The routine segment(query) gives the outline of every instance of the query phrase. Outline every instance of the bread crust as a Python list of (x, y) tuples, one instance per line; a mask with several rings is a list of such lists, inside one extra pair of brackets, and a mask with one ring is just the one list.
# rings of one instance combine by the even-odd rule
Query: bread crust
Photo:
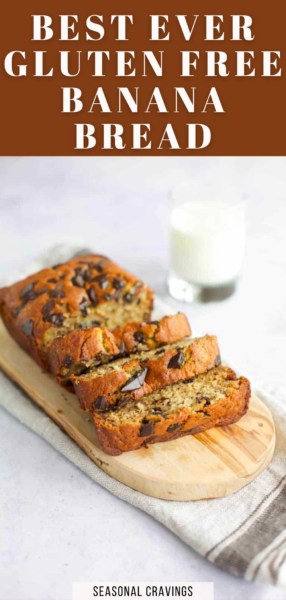
[(76, 330), (69, 333), (62, 337), (56, 338), (52, 343), (49, 349), (48, 356), (50, 371), (55, 375), (59, 383), (63, 384), (67, 383), (71, 374), (82, 368), (89, 365), (92, 360), (100, 364), (107, 358), (111, 359), (120, 354), (120, 349), (111, 333), (106, 327), (103, 326), (95, 328), (89, 328), (85, 330)]
[(127, 355), (136, 352), (150, 350), (176, 342), (191, 335), (191, 329), (186, 316), (182, 312), (178, 314), (164, 317), (159, 321), (146, 323), (130, 322), (110, 332), (105, 327), (89, 328), (85, 330), (76, 330), (54, 340), (49, 349), (49, 359), (50, 369), (61, 384), (65, 384), (73, 374), (78, 374), (92, 365), (99, 365), (119, 356)]
[[(112, 363), (112, 369), (103, 374), (96, 370), (91, 374), (72, 378), (74, 389), (83, 409), (87, 411), (91, 410), (98, 405), (98, 398), (103, 398), (109, 406), (123, 401), (127, 398), (137, 400), (155, 391), (180, 381), (187, 380), (207, 371), (220, 363), (220, 353), (217, 338), (213, 336), (204, 336), (206, 337), (193, 339), (184, 347), (179, 344), (174, 347), (157, 351), (148, 358), (141, 358), (140, 354), (132, 356), (123, 365), (118, 368), (116, 362)], [(136, 390), (127, 384), (135, 377), (137, 373), (142, 374), (142, 385), (140, 385), (140, 374), (135, 385)], [(180, 356), (183, 364), (180, 364)]]
[(153, 292), (145, 284), (104, 256), (91, 254), (74, 258), (63, 264), (42, 270), (0, 291), (0, 314), (9, 332), (22, 348), (32, 356), (45, 370), (49, 370), (47, 350), (53, 339), (83, 325), (91, 326), (95, 323), (113, 328), (135, 318), (139, 320), (149, 320), (153, 304)]
[[(200, 433), (214, 427), (226, 426), (237, 422), (247, 411), (251, 392), (249, 382), (244, 376), (237, 379), (238, 385), (237, 389), (231, 389), (229, 394), (226, 397), (212, 405), (207, 407), (207, 414), (203, 414), (201, 410), (195, 414), (185, 407), (177, 413), (165, 419), (157, 418), (152, 434), (144, 437), (140, 436), (140, 426), (136, 423), (130, 423), (121, 425), (117, 427), (113, 426), (104, 419), (104, 415), (98, 412), (94, 411), (93, 418), (97, 433), (99, 443), (104, 452), (110, 455), (118, 455), (124, 452), (136, 450), (154, 443), (163, 442), (174, 440), (186, 435), (192, 435)], [(235, 379), (235, 374), (230, 370), (230, 378)], [(167, 431), (175, 427), (176, 428), (174, 432)]]
[[(160, 320), (147, 323), (132, 322), (113, 330), (113, 334), (119, 346), (123, 343), (128, 354), (145, 350), (151, 350), (164, 345), (174, 343), (192, 335), (190, 324), (186, 316), (183, 312), (178, 314), (165, 316)], [(137, 334), (142, 334), (143, 338), (141, 342)]]

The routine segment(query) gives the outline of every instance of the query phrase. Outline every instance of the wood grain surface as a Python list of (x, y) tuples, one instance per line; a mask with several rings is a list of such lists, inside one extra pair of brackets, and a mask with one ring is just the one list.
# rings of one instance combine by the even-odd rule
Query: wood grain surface
[(185, 501), (223, 497), (237, 491), (255, 479), (267, 466), (271, 460), (275, 447), (275, 427), (270, 411), (258, 396), (252, 396), (248, 413), (236, 424), (221, 428), (215, 428), (195, 436), (189, 436), (170, 442), (151, 445), (147, 448), (113, 457), (105, 454), (98, 446), (94, 427), (90, 416), (82, 412), (75, 396), (65, 391), (48, 375), (43, 373), (30, 357), (18, 346), (6, 331), (0, 320), (0, 368), (15, 382), (76, 442), (95, 464), (111, 476), (128, 486), (147, 495), (167, 500)]

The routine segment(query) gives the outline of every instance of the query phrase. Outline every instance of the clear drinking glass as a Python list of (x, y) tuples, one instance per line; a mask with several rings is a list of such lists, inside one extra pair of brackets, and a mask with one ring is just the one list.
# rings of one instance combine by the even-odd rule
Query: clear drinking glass
[(189, 302), (201, 302), (216, 301), (225, 299), (234, 293), (241, 270), (244, 256), (246, 232), (246, 215), (245, 204), (240, 194), (235, 187), (229, 184), (223, 184), (214, 186), (205, 182), (187, 182), (179, 185), (171, 192), (171, 202), (169, 222), (170, 268), (168, 286), (170, 295), (177, 299)]

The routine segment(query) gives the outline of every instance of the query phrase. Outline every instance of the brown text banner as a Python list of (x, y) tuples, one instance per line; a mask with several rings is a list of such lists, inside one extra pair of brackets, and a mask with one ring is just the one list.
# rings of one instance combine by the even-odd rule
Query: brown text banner
[(0, 26), (1, 44), (0, 48), (1, 118), (0, 155), (7, 155), (248, 155), (286, 155), (286, 121), (284, 115), (286, 103), (286, 6), (284, 0), (274, 0), (265, 9), (259, 1), (236, 0), (198, 1), (178, 0), (174, 3), (159, 0), (143, 3), (126, 0), (93, 1), (61, 0), (52, 3), (44, 0), (28, 0), (20, 3), (10, 2), (3, 5)]

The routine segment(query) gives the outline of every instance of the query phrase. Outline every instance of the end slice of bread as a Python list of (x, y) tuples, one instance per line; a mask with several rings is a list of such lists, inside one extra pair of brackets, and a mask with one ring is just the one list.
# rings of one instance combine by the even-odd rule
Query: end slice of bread
[(117, 455), (127, 451), (135, 450), (150, 444), (173, 440), (182, 436), (199, 433), (213, 427), (224, 426), (234, 423), (240, 419), (247, 411), (250, 395), (250, 383), (245, 377), (237, 377), (233, 371), (227, 367), (219, 366), (204, 374), (200, 375), (190, 382), (181, 382), (160, 390), (135, 402), (131, 399), (116, 409), (112, 408), (104, 412), (94, 411), (93, 417), (100, 445), (107, 454)]

